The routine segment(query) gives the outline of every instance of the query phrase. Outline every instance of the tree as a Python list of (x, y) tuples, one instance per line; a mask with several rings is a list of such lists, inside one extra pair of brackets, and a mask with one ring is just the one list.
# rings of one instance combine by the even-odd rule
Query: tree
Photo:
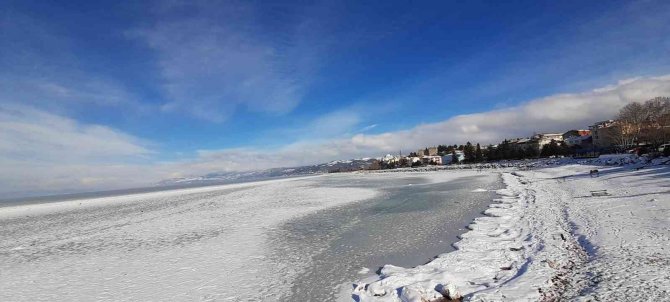
[(402, 157), (401, 159), (400, 157), (399, 163), (399, 167), (408, 167), (409, 165), (409, 161), (406, 157)]
[(499, 158), (498, 153), (498, 149), (493, 147), (493, 145), (489, 145), (486, 149), (485, 152), (485, 156), (488, 161), (498, 160)]
[(453, 149), (452, 152), (452, 162), (450, 163), (454, 164), (458, 164), (459, 163), (459, 159), (456, 153), (456, 149)]
[(380, 161), (376, 160), (375, 160), (369, 165), (368, 170), (377, 170), (381, 169), (381, 165)]
[(656, 97), (656, 98), (646, 101), (643, 105), (646, 117), (642, 129), (640, 136), (642, 141), (649, 143), (655, 147), (668, 142), (670, 139), (670, 97)]
[(470, 163), (474, 162), (475, 158), (475, 149), (473, 145), (469, 142), (467, 142), (463, 149), (464, 157), (464, 162), (469, 163)]
[(428, 148), (424, 148), (426, 149), (422, 152), (425, 153), (422, 155), (429, 156), (430, 154), (429, 150)]
[(409, 157), (418, 157), (417, 153), (415, 152), (411, 152), (409, 155)]
[(520, 147), (517, 152), (516, 157), (518, 159), (524, 159), (529, 157), (527, 153), (527, 147)]
[(568, 156), (572, 154), (573, 153), (571, 148), (568, 146), (566, 142), (562, 141), (558, 144), (558, 153), (559, 155)]
[(478, 143), (476, 144), (475, 157), (475, 161), (478, 162), (482, 162), (483, 160), (483, 155), (480, 144)]
[(437, 150), (437, 151), (439, 155), (443, 155), (447, 154), (448, 150), (448, 146), (444, 145), (438, 145)]
[(510, 142), (506, 139), (499, 145), (499, 149), (500, 159), (513, 159), (515, 156), (514, 151), (515, 151), (511, 146)]
[(550, 143), (543, 146), (541, 152), (541, 156), (546, 157), (560, 155), (560, 148), (558, 144), (555, 140), (552, 139)]
[(628, 104), (621, 109), (617, 117), (613, 133), (616, 143), (623, 148), (627, 148), (637, 143), (639, 137), (642, 130), (643, 123), (647, 118), (647, 113), (644, 106), (636, 101)]
[(535, 147), (531, 146), (527, 146), (525, 152), (526, 158), (535, 158), (539, 155), (537, 150)]

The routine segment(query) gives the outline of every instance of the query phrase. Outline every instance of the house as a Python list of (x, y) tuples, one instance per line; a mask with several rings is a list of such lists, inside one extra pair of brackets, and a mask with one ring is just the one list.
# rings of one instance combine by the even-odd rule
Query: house
[(571, 130), (566, 132), (562, 135), (564, 140), (570, 137), (575, 137), (592, 135), (590, 130)]
[(528, 138), (518, 138), (520, 139), (515, 139), (510, 145), (515, 149), (520, 150), (528, 148), (528, 146), (535, 147), (534, 145), (534, 141), (532, 139)]
[(422, 156), (436, 156), (438, 153), (438, 148), (436, 147), (427, 147), (429, 148), (420, 149), (417, 151), (417, 155)]
[(510, 148), (517, 150), (526, 150), (529, 148), (534, 148), (538, 152), (540, 152), (544, 146), (548, 144), (553, 140), (557, 142), (563, 141), (563, 134), (551, 133), (546, 133), (542, 134), (536, 134), (530, 138), (522, 138), (506, 139), (509, 144)]
[(392, 155), (390, 154), (388, 154), (383, 157), (382, 157), (381, 161), (387, 163), (387, 164), (398, 163), (400, 160), (400, 158)]
[[(452, 163), (453, 159), (453, 158), (452, 154), (448, 154), (441, 157), (441, 163), (445, 165), (448, 164)], [(456, 151), (456, 157), (457, 157), (459, 162), (461, 162), (465, 159), (464, 154), (462, 151)]]
[(588, 127), (591, 132), (592, 140), (594, 147), (599, 148), (608, 148), (616, 145), (616, 128), (613, 126), (616, 126), (616, 121), (612, 120), (607, 120), (596, 123)]
[(541, 150), (543, 146), (549, 144), (552, 140), (558, 142), (562, 142), (563, 140), (563, 134), (557, 133), (545, 133), (543, 134), (537, 134), (533, 136), (533, 140), (537, 146), (538, 150)]
[(430, 164), (441, 165), (443, 164), (441, 156), (436, 156), (423, 156), (421, 159), (422, 163), (425, 164)]
[(583, 146), (591, 140), (591, 130), (571, 130), (563, 134), (563, 141), (569, 146)]
[(588, 135), (584, 136), (571, 136), (565, 139), (564, 141), (565, 141), (567, 146), (572, 147), (576, 146), (582, 148), (588, 147), (588, 146), (592, 145), (592, 137), (591, 135)]
[(411, 166), (421, 162), (422, 161), (420, 157), (407, 157), (408, 161), (408, 162)]

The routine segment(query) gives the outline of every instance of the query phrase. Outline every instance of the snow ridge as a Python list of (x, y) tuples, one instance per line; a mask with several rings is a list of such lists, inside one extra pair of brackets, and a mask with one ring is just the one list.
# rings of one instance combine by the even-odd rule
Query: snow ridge
[[(476, 299), (495, 300), (499, 293), (495, 290), (526, 272), (529, 264), (533, 259), (532, 254), (543, 247), (531, 235), (532, 222), (527, 214), (528, 209), (534, 202), (533, 192), (523, 188), (522, 180), (513, 173), (502, 173), (507, 188), (496, 191), (501, 196), (483, 213), (485, 216), (477, 218), (467, 227), (471, 230), (461, 236), (461, 240), (453, 245), (458, 249), (449, 253), (442, 254), (429, 263), (413, 268), (404, 268), (386, 264), (381, 270), (379, 276), (356, 283), (353, 292), (354, 301), (443, 301), (460, 297)], [(540, 297), (539, 292), (532, 288), (529, 293), (525, 291), (520, 295), (536, 300)]]

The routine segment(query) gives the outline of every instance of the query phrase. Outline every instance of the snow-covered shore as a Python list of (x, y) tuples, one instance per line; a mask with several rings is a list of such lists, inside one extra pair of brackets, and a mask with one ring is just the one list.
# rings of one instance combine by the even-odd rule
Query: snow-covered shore
[[(555, 160), (535, 164), (536, 169), (504, 173), (504, 178), (507, 188), (499, 191), (501, 197), (484, 212), (485, 216), (475, 220), (456, 245), (459, 250), (440, 255), (430, 263), (413, 268), (403, 268), (387, 265), (381, 270), (381, 274), (357, 282), (353, 291), (354, 301), (442, 301), (462, 296), (469, 301), (551, 301), (563, 299), (606, 301), (633, 299), (645, 301), (667, 301), (670, 287), (670, 169), (664, 159), (653, 161), (623, 156), (590, 160), (580, 163)], [(606, 196), (592, 196), (592, 191), (606, 190)], [(601, 177), (590, 177), (589, 172), (599, 168)], [(594, 166), (588, 164), (612, 165), (616, 167)]]

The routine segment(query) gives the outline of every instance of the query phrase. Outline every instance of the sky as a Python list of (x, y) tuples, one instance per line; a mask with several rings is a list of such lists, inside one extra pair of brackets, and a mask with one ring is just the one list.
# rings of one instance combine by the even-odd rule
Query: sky
[(670, 1), (162, 1), (7, 1), (0, 1), (0, 196), (11, 197), (101, 190), (147, 186), (168, 178), (196, 176), (214, 172), (239, 171), (319, 163), (339, 159), (380, 156), (439, 144), (494, 143), (506, 137), (525, 137), (537, 132), (562, 132), (614, 117), (619, 108), (627, 103), (670, 94)]

